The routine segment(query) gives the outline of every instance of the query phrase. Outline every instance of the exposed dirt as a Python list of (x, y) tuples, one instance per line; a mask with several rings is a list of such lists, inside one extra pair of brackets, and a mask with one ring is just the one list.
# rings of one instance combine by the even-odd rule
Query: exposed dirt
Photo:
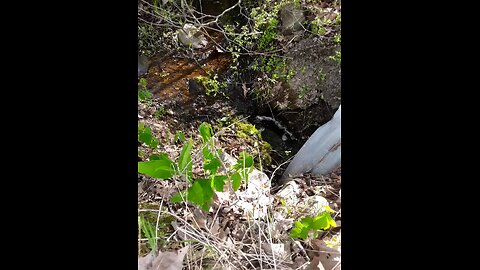
[[(214, 42), (210, 41), (207, 47), (199, 51), (192, 51), (190, 58), (175, 56), (166, 57), (163, 55), (157, 55), (152, 58), (146, 78), (147, 80), (147, 88), (157, 97), (163, 100), (174, 100), (178, 103), (189, 103), (192, 99), (196, 98), (196, 91), (192, 91), (189, 86), (189, 81), (197, 78), (200, 76), (208, 76), (211, 74), (220, 74), (224, 72), (230, 63), (232, 57), (227, 53), (221, 53), (216, 50)], [(218, 32), (214, 32), (210, 36), (218, 43), (222, 42), (222, 37)]]

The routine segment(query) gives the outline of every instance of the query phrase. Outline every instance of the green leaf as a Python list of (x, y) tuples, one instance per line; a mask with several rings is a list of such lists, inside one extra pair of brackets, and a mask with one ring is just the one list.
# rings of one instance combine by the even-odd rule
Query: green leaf
[(155, 160), (160, 160), (161, 159), (159, 154), (152, 154), (149, 158), (150, 161)]
[(241, 184), (241, 182), (242, 178), (238, 172), (236, 173), (234, 173), (231, 177), (232, 182), (232, 186), (235, 192), (236, 191), (237, 191)]
[(329, 205), (325, 205), (322, 207), (326, 210), (325, 211), (332, 213), (334, 213), (336, 212), (332, 209), (331, 209)]
[(311, 229), (318, 230), (325, 230), (329, 228), (330, 226), (329, 221), (328, 223), (327, 215), (324, 215), (329, 213), (325, 212), (321, 214), (313, 219), (313, 223), (311, 227)]
[(199, 130), (200, 133), (202, 138), (202, 142), (204, 143), (209, 141), (213, 134), (213, 131), (211, 125), (208, 123), (204, 122), (200, 125)]
[(318, 235), (318, 230), (328, 230), (331, 226), (336, 227), (336, 223), (335, 222), (328, 211), (326, 211), (313, 218), (309, 217), (303, 218), (300, 222), (296, 221), (295, 224), (295, 228), (292, 229), (290, 236), (292, 237), (301, 238), (305, 240), (307, 238), (310, 231), (313, 231), (315, 236)]
[(139, 132), (138, 137), (141, 142), (146, 144), (148, 145), (151, 143), (152, 137), (151, 129), (147, 127), (144, 126), (143, 128), (139, 127)]
[(221, 165), (220, 159), (214, 158), (210, 160), (206, 160), (204, 166), (204, 170), (209, 172), (210, 176), (211, 175), (217, 174), (216, 173), (218, 169)]
[(138, 162), (138, 172), (155, 178), (166, 179), (170, 178), (175, 174), (174, 163), (165, 155), (160, 155), (160, 159), (143, 162)]
[(291, 230), (290, 237), (295, 238), (299, 238), (304, 239), (304, 240), (308, 238), (309, 228), (300, 222), (296, 221), (295, 222), (295, 227)]
[(193, 145), (193, 141), (191, 138), (183, 147), (178, 161), (178, 165), (180, 173), (180, 174), (185, 175), (185, 173), (190, 176), (192, 175), (191, 149), (192, 149)]
[(214, 157), (213, 153), (210, 152), (208, 146), (205, 146), (204, 148), (203, 146), (202, 153), (204, 157), (204, 159), (209, 160), (214, 158)]
[(158, 144), (159, 143), (157, 138), (153, 137), (149, 145), (150, 147), (154, 149), (157, 148)]
[(193, 184), (187, 191), (187, 200), (201, 207), (204, 211), (208, 211), (210, 207), (212, 201), (213, 195), (213, 191), (211, 185), (211, 180), (209, 179), (197, 179)]
[(224, 175), (218, 175), (214, 177), (213, 181), (213, 185), (216, 191), (222, 192), (224, 191), (224, 187), (225, 181), (228, 177)]
[(145, 78), (141, 78), (140, 80), (140, 84), (144, 87), (146, 87), (146, 79)]
[(151, 250), (155, 253), (157, 249), (157, 241), (155, 237), (155, 232), (156, 230), (154, 225), (152, 224), (142, 216), (140, 216), (138, 222), (141, 229), (143, 233), (148, 239), (148, 244)]
[(186, 191), (181, 191), (183, 192), (178, 192), (173, 195), (170, 200), (173, 203), (175, 203), (182, 202), (184, 197), (185, 199), (187, 195)]
[(235, 164), (233, 168), (236, 169), (243, 169), (252, 167), (254, 165), (253, 158), (250, 154), (249, 156), (246, 152), (241, 152), (240, 155), (240, 157), (236, 164)]
[(336, 227), (336, 223), (335, 222), (328, 211), (322, 213), (313, 219), (314, 223), (313, 224), (312, 229), (326, 230), (330, 228), (331, 226)]
[(149, 158), (149, 160), (160, 160), (165, 159), (169, 160), (169, 158), (167, 154), (165, 153), (161, 153), (157, 154), (152, 154)]
[(327, 216), (328, 224), (333, 227), (337, 227), (336, 223), (332, 217), (331, 218), (330, 214), (327, 214)]
[(138, 97), (140, 100), (141, 101), (146, 101), (152, 98), (153, 97), (152, 93), (145, 88), (143, 90), (139, 90), (138, 93)]
[(177, 142), (179, 139), (182, 143), (185, 139), (185, 136), (183, 132), (184, 131), (177, 131), (174, 138), (174, 142)]

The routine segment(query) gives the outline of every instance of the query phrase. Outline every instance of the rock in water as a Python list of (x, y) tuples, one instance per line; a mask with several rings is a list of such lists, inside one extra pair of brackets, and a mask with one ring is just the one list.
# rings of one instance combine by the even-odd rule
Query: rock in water
[(314, 175), (322, 175), (330, 173), (341, 165), (341, 106), (339, 106), (338, 110), (330, 121), (318, 128), (302, 147), (287, 168), (279, 182), (281, 184), (286, 183), (289, 177), (297, 176), (306, 173), (311, 173)]

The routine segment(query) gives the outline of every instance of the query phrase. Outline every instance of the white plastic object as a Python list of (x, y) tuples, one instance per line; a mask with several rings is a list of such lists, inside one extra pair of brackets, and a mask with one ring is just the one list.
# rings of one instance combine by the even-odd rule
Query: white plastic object
[(281, 184), (285, 183), (288, 178), (300, 175), (304, 173), (310, 173), (318, 176), (328, 174), (341, 166), (341, 105), (338, 109), (331, 120), (318, 128), (311, 136), (298, 152), (285, 171), (280, 181)]

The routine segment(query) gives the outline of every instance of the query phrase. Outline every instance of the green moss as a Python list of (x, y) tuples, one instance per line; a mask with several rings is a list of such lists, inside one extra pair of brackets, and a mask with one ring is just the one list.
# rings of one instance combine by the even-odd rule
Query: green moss
[[(272, 159), (270, 155), (272, 148), (270, 144), (262, 139), (261, 134), (258, 130), (254, 125), (247, 122), (240, 122), (235, 124), (236, 128), (236, 134), (238, 138), (244, 139), (247, 144), (251, 146), (252, 150), (250, 151), (255, 158), (255, 167), (261, 169), (262, 166), (266, 166), (272, 164)], [(259, 147), (253, 147), (256, 143)]]
[(216, 74), (212, 77), (214, 78), (202, 76), (197, 77), (196, 80), (201, 84), (202, 84), (205, 89), (207, 95), (209, 96), (211, 95), (216, 96), (219, 92), (222, 89), (227, 87), (227, 86), (226, 82), (222, 82), (218, 81), (218, 75)]
[(238, 122), (240, 123), (235, 124), (237, 133), (237, 136), (243, 139), (244, 139), (248, 138), (252, 136), (256, 136), (259, 138), (257, 139), (262, 139), (261, 136), (260, 132), (257, 130), (255, 126), (249, 123), (242, 122)]
[(260, 157), (262, 165), (269, 165), (272, 163), (272, 159), (270, 155), (270, 153), (272, 150), (272, 149), (271, 145), (267, 142), (263, 141), (260, 148)]

